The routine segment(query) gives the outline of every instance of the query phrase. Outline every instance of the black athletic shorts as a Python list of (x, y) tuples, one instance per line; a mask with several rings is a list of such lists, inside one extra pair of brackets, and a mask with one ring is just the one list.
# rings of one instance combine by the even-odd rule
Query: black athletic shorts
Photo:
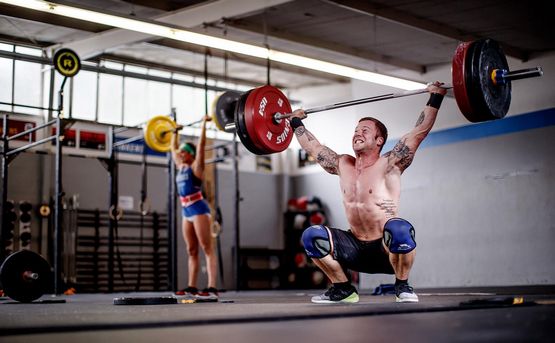
[(394, 274), (394, 270), (389, 260), (389, 256), (383, 246), (381, 238), (371, 241), (362, 241), (356, 238), (350, 230), (346, 231), (335, 228), (329, 228), (332, 235), (333, 245), (333, 258), (338, 261), (342, 267), (355, 271), (372, 274), (380, 273), (387, 274)]

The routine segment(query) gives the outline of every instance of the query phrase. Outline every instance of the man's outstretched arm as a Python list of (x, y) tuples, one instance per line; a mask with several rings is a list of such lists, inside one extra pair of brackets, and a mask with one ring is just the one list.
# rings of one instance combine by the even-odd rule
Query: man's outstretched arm
[(295, 134), (302, 148), (313, 158), (317, 161), (324, 170), (331, 174), (339, 174), (339, 155), (326, 146), (321, 144), (314, 136), (314, 135), (305, 128), (300, 119), (307, 117), (302, 110), (295, 110), (292, 115), (291, 123)]
[(414, 128), (410, 132), (403, 136), (391, 151), (385, 154), (388, 159), (389, 166), (396, 166), (403, 172), (412, 162), (415, 153), (418, 147), (428, 134), (432, 128), (436, 120), (437, 114), (443, 98), (446, 93), (446, 89), (440, 87), (442, 83), (436, 82), (427, 87), (430, 94), (430, 99), (421, 113)]

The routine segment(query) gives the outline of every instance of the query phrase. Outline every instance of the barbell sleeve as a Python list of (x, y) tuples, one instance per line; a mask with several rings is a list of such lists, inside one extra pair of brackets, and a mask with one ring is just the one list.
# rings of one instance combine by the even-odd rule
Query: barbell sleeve
[(22, 275), (25, 280), (38, 280), (39, 278), (39, 274), (35, 272), (30, 271), (26, 271), (22, 273), (24, 274)]
[(541, 67), (536, 67), (534, 68), (524, 69), (512, 71), (508, 71), (504, 77), (507, 80), (517, 80), (527, 78), (535, 77), (539, 77), (543, 75), (543, 71)]
[(503, 69), (494, 69), (491, 74), (491, 79), (494, 85), (504, 85), (511, 81), (516, 80), (535, 77), (539, 77), (543, 75), (543, 71), (541, 67), (532, 68), (510, 71)]

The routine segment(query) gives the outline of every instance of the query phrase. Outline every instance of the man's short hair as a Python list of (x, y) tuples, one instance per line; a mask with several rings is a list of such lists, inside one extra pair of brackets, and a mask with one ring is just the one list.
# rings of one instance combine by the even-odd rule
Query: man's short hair
[(380, 145), (380, 153), (387, 140), (388, 136), (388, 132), (386, 127), (382, 122), (375, 118), (371, 117), (364, 117), (359, 120), (359, 123), (366, 120), (374, 122), (375, 125), (378, 130), (379, 136), (377, 137), (382, 137), (384, 141), (382, 145), (381, 147)]

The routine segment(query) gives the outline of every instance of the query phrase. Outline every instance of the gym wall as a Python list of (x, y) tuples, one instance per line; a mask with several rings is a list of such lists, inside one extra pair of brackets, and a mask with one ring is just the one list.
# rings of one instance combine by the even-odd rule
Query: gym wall
[[(551, 284), (555, 283), (555, 272), (549, 262), (555, 259), (555, 251), (550, 247), (555, 238), (555, 183), (554, 179), (555, 159), (552, 149), (555, 144), (555, 55), (551, 54), (523, 63), (508, 61), (511, 68), (519, 69), (541, 65), (545, 72), (543, 77), (513, 82), (512, 103), (508, 117), (502, 120), (483, 124), (472, 124), (466, 121), (457, 109), (453, 98), (446, 98), (433, 131), (420, 148), (412, 165), (404, 174), (399, 215), (415, 225), (418, 247), (417, 258), (410, 278), (415, 287), (499, 286), (516, 285)], [(351, 137), (358, 118), (367, 115), (374, 115), (384, 122), (390, 131), (389, 139), (384, 151), (391, 149), (400, 136), (412, 128), (427, 99), (425, 94), (348, 108), (340, 115), (326, 114), (306, 120), (306, 126), (320, 140), (339, 153), (352, 153)], [(297, 172), (292, 181), (296, 196), (313, 195), (320, 197), (326, 204), (331, 225), (347, 229), (348, 225), (344, 214), (337, 177), (327, 174), (316, 167), (309, 167)], [(352, 87), (352, 99), (391, 92), (385, 88), (354, 81)], [(361, 287), (368, 288), (393, 281), (392, 276), (372, 275), (361, 275)], [(430, 80), (448, 80), (450, 72), (448, 65), (428, 73)]]

